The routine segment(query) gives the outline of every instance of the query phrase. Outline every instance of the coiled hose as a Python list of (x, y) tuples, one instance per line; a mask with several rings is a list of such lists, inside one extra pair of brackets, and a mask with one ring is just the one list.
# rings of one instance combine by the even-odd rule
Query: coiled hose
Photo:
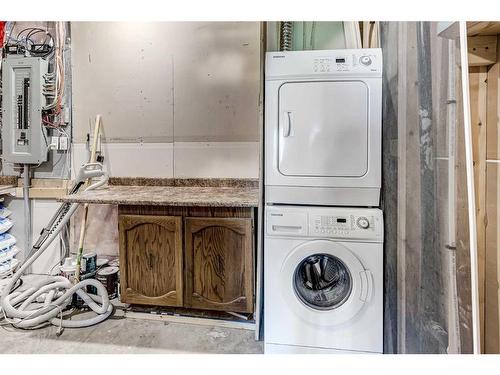
[[(13, 276), (3, 290), (0, 304), (5, 320), (17, 328), (34, 329), (43, 326), (48, 322), (56, 326), (72, 328), (91, 326), (107, 319), (113, 311), (113, 305), (110, 303), (106, 288), (97, 280), (89, 279), (73, 284), (66, 278), (62, 276), (49, 276), (22, 291), (13, 291), (20, 278), (31, 265), (48, 247), (57, 237), (59, 233), (68, 222), (78, 207), (80, 203), (64, 203), (59, 210), (57, 215), (52, 219), (50, 228), (46, 228), (42, 233), (42, 237), (33, 248), (34, 251)], [(93, 318), (82, 320), (63, 320), (63, 309), (70, 304), (75, 293), (97, 314)], [(80, 181), (74, 185), (81, 186), (80, 182), (90, 174), (104, 176), (100, 181), (90, 186), (85, 190), (90, 190), (103, 185), (107, 180), (107, 176), (102, 170), (102, 165), (95, 169), (97, 163), (88, 164), (82, 168), (80, 175)], [(87, 294), (86, 289), (88, 285), (97, 288), (97, 294)]]

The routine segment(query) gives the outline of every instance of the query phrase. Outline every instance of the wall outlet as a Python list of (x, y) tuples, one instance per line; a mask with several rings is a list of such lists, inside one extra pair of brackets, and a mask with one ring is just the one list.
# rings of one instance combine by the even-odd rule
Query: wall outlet
[(50, 146), (49, 146), (51, 150), (58, 150), (59, 148), (59, 137), (57, 136), (52, 136), (51, 138), (51, 142)]
[(59, 148), (57, 149), (67, 151), (69, 146), (68, 137), (64, 136), (60, 136), (59, 139)]

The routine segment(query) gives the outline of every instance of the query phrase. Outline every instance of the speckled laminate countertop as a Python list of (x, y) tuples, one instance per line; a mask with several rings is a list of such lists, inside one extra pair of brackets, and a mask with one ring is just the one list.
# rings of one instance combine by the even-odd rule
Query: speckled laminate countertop
[(191, 206), (226, 207), (257, 207), (259, 199), (259, 190), (257, 186), (244, 186), (244, 184), (229, 186), (201, 186), (178, 186), (163, 186), (159, 186), (117, 185), (112, 185), (92, 191), (62, 197), (58, 201), (99, 204), (136, 205)]

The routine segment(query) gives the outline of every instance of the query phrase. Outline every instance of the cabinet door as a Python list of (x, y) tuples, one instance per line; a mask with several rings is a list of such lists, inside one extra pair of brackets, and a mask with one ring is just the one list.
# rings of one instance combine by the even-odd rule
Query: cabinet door
[(166, 306), (183, 306), (183, 300), (182, 217), (135, 215), (120, 215), (119, 222), (120, 250), (120, 266), (121, 300), (127, 303)]
[(185, 251), (186, 271), (185, 294), (185, 306), (193, 308), (241, 312), (253, 312), (253, 272), (252, 225), (251, 219), (235, 218), (192, 218), (186, 218), (185, 225)]

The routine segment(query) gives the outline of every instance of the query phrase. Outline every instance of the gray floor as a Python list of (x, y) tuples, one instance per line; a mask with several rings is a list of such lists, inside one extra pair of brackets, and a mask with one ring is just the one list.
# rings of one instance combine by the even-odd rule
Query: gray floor
[(141, 353), (263, 353), (263, 343), (254, 341), (254, 332), (250, 330), (165, 322), (117, 317), (113, 317), (102, 323), (92, 327), (76, 329), (65, 329), (61, 336), (56, 335), (57, 327), (52, 326), (37, 330), (29, 331), (17, 330), (9, 326), (1, 326), (0, 331), (0, 353), (86, 353), (90, 354)]

